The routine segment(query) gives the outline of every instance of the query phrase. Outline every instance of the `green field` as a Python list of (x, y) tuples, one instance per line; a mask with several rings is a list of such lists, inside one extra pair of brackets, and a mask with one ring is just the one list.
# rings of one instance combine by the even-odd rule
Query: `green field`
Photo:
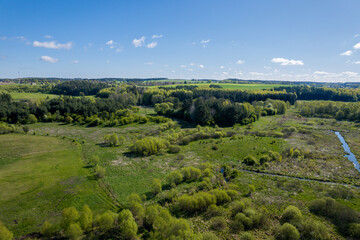
[[(271, 89), (276, 87), (285, 86), (287, 85), (275, 84), (242, 84), (222, 83), (213, 83), (212, 85), (218, 85), (222, 87), (224, 89), (231, 89), (250, 90), (256, 90)], [(175, 84), (169, 85), (153, 86), (149, 86), (147, 87), (152, 88), (165, 87), (174, 88), (177, 86), (197, 86), (201, 88), (209, 87), (211, 84), (207, 83), (202, 83), (194, 84), (190, 83), (192, 84)]]
[(14, 92), (10, 92), (11, 95), (14, 100), (19, 100), (26, 99), (33, 100), (49, 98), (55, 98), (59, 96), (54, 94), (36, 93), (24, 93)]
[(69, 141), (53, 137), (38, 136), (14, 134), (9, 135), (0, 135), (0, 220), (6, 224), (14, 233), (16, 236), (38, 230), (39, 225), (46, 219), (59, 215), (63, 208), (71, 206), (76, 206), (80, 208), (85, 204), (89, 205), (94, 209), (102, 209), (112, 207), (108, 203), (106, 196), (95, 181), (91, 180), (91, 174), (88, 169), (84, 168), (84, 163), (82, 159), (81, 145), (74, 144)]

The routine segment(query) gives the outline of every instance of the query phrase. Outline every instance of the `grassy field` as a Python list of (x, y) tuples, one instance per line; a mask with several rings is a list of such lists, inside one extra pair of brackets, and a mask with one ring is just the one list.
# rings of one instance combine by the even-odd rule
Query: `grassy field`
[[(218, 85), (222, 87), (224, 89), (231, 89), (250, 90), (255, 90), (272, 89), (272, 88), (281, 86), (285, 86), (286, 85), (276, 84), (240, 84), (222, 83), (218, 83), (220, 84), (215, 83), (212, 85)], [(152, 88), (165, 87), (174, 88), (177, 86), (197, 86), (201, 88), (204, 87), (208, 87), (212, 84), (206, 83), (200, 83), (196, 84), (175, 84), (171, 85), (153, 86), (149, 86), (147, 87)]]
[(34, 231), (37, 231), (39, 226), (46, 219), (59, 215), (63, 208), (71, 206), (75, 206), (80, 209), (84, 204), (88, 204), (94, 209), (102, 209), (110, 207), (106, 196), (95, 181), (91, 180), (91, 175), (88, 169), (84, 168), (84, 164), (82, 158), (81, 146), (70, 142), (70, 141), (52, 137), (12, 134), (10, 135), (0, 135), (0, 220), (6, 224), (14, 233), (17, 236)]
[(24, 93), (14, 92), (10, 92), (11, 95), (14, 100), (19, 100), (26, 99), (35, 100), (43, 98), (43, 99), (48, 98), (56, 98), (60, 96), (53, 94), (35, 93)]

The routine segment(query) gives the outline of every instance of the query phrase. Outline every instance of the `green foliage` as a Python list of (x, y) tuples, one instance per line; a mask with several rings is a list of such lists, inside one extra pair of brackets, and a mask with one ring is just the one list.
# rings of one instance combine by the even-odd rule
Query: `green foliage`
[(177, 203), (180, 209), (189, 213), (193, 213), (199, 211), (205, 211), (210, 205), (215, 204), (216, 204), (216, 197), (212, 194), (204, 192), (200, 192), (191, 196), (187, 195), (182, 195), (182, 196), (178, 198)]
[(252, 166), (257, 165), (257, 161), (255, 157), (249, 155), (249, 157), (248, 155), (245, 159), (244, 157), (243, 163), (249, 166)]
[(138, 227), (133, 217), (132, 213), (128, 210), (124, 209), (126, 210), (123, 210), (119, 213), (118, 220), (119, 227), (121, 231), (121, 234), (124, 239), (133, 239), (136, 237), (138, 229)]
[[(324, 224), (321, 222), (308, 218), (303, 220), (301, 224), (299, 224), (298, 223), (301, 236), (301, 239), (310, 240), (325, 240), (330, 239), (330, 234), (328, 230)], [(352, 236), (351, 234), (350, 232), (350, 236)], [(360, 236), (359, 234), (358, 237)]]
[(83, 230), (88, 231), (91, 229), (93, 221), (93, 214), (91, 210), (88, 205), (84, 205), (84, 206), (79, 219), (79, 222)]
[(151, 187), (151, 190), (154, 195), (156, 195), (162, 191), (162, 187), (161, 180), (159, 179), (153, 179), (152, 183), (150, 187)]
[(348, 231), (349, 235), (355, 239), (360, 239), (360, 223), (353, 223), (349, 225), (349, 229)]
[(252, 220), (243, 213), (239, 213), (237, 214), (236, 214), (233, 221), (231, 225), (233, 230), (233, 231), (237, 232), (245, 230), (249, 230), (252, 228), (253, 224)]
[(161, 150), (166, 148), (169, 146), (169, 142), (163, 139), (159, 138), (152, 137), (148, 137), (140, 140), (138, 140), (130, 147), (130, 151), (143, 156), (147, 156), (152, 155), (157, 153)]
[(77, 223), (71, 223), (67, 228), (64, 233), (66, 237), (72, 240), (77, 240), (82, 238), (83, 234), (83, 232), (79, 224)]
[(77, 210), (74, 207), (71, 207), (63, 209), (62, 214), (62, 220), (61, 224), (63, 228), (63, 229), (67, 229), (70, 224), (77, 222), (77, 221), (79, 218), (79, 214)]
[(114, 225), (114, 218), (113, 213), (112, 213), (109, 211), (106, 212), (105, 212), (100, 215), (96, 216), (95, 221), (95, 225), (101, 230), (99, 231), (105, 232), (111, 229)]
[(301, 221), (302, 219), (302, 214), (300, 210), (296, 207), (291, 205), (284, 210), (282, 214), (281, 221), (283, 223), (288, 223), (295, 224)]
[(219, 239), (214, 233), (208, 232), (206, 232), (202, 234), (202, 236), (203, 240), (217, 240)]
[(182, 175), (183, 181), (193, 181), (198, 180), (201, 176), (201, 170), (197, 168), (193, 167), (189, 166), (191, 167), (186, 167), (181, 169), (181, 173)]
[(29, 114), (28, 118), (28, 122), (31, 124), (33, 124), (37, 122), (37, 119), (35, 115), (31, 114)]
[(180, 152), (181, 148), (179, 146), (175, 145), (171, 145), (170, 147), (169, 145), (169, 149), (168, 152), (172, 154), (175, 154)]
[(220, 216), (216, 217), (214, 217), (211, 222), (211, 226), (210, 224), (211, 229), (219, 231), (222, 231), (226, 229), (227, 227), (227, 223), (225, 218)]
[(251, 233), (247, 232), (246, 232), (242, 234), (240, 238), (240, 240), (255, 240), (255, 236), (254, 238)]
[(208, 192), (216, 197), (216, 204), (218, 205), (222, 205), (231, 201), (231, 199), (225, 190), (213, 189), (215, 190), (210, 190), (212, 191)]
[[(114, 134), (109, 134), (104, 136), (103, 139), (104, 139), (104, 143), (112, 147), (114, 147), (122, 144), (123, 142), (122, 140), (121, 144), (117, 135), (118, 134), (113, 133)], [(121, 139), (123, 140), (123, 138)]]
[[(53, 224), (49, 223), (51, 222), (45, 221), (41, 227), (40, 233), (46, 237), (50, 237), (54, 234), (55, 230)], [(2, 239), (1, 236), (0, 239)]]
[(296, 227), (288, 223), (284, 223), (280, 228), (277, 234), (277, 238), (275, 239), (282, 240), (299, 240), (300, 238), (300, 234)]
[(105, 175), (105, 168), (102, 167), (98, 165), (96, 165), (94, 169), (94, 173), (96, 177), (96, 178), (100, 179), (104, 177)]
[(237, 200), (237, 201), (232, 202), (230, 206), (230, 210), (233, 217), (234, 216), (239, 213), (243, 211), (245, 209), (245, 205), (243, 201), (241, 201)]
[(0, 240), (12, 240), (13, 238), (13, 236), (12, 232), (10, 232), (0, 221)]
[(176, 184), (176, 185), (182, 182), (183, 181), (183, 177), (180, 171), (176, 170), (168, 174), (166, 178), (167, 178), (168, 185), (169, 184)]

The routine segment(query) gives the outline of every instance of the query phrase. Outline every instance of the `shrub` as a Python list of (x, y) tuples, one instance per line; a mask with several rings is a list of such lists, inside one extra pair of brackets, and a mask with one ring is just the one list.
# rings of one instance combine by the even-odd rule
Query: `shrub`
[(73, 207), (71, 207), (63, 209), (62, 216), (62, 227), (65, 229), (67, 229), (69, 225), (76, 222), (79, 218), (79, 214), (77, 210)]
[(261, 157), (260, 160), (259, 159), (261, 165), (263, 165), (265, 163), (270, 161), (272, 159), (267, 155), (265, 155)]
[(211, 218), (219, 216), (227, 216), (229, 212), (228, 211), (228, 210), (222, 207), (217, 206), (214, 204), (212, 205), (210, 205), (207, 210), (205, 214), (208, 218)]
[(225, 219), (226, 218), (224, 218), (220, 216), (213, 218), (210, 226), (212, 230), (213, 229), (219, 231), (225, 230), (227, 227), (227, 223)]
[(174, 154), (179, 153), (181, 149), (179, 146), (175, 145), (171, 145), (168, 150), (169, 153)]
[(81, 239), (83, 234), (82, 230), (79, 224), (77, 223), (71, 223), (65, 231), (65, 236), (69, 238), (70, 239), (74, 240)]
[(153, 179), (151, 186), (151, 190), (154, 195), (156, 195), (162, 191), (162, 187), (161, 180), (159, 179)]
[(245, 230), (249, 230), (251, 229), (253, 224), (251, 219), (244, 214), (243, 213), (240, 213), (236, 214), (232, 223), (232, 225), (231, 225), (234, 232), (237, 232)]
[(300, 157), (301, 155), (301, 151), (298, 149), (297, 149), (293, 151), (293, 157), (296, 158)]
[(199, 179), (201, 176), (201, 170), (193, 167), (186, 167), (181, 169), (182, 176), (184, 181), (193, 181)]
[(166, 140), (158, 138), (152, 137), (148, 137), (140, 140), (138, 140), (130, 147), (130, 151), (140, 155), (147, 156), (152, 155), (157, 153), (161, 150), (168, 147), (169, 143)]
[(183, 195), (179, 197), (177, 202), (180, 209), (186, 211), (190, 213), (193, 213), (197, 211), (205, 211), (210, 205), (215, 204), (216, 204), (216, 198), (214, 195), (204, 192), (200, 192), (191, 196), (187, 195)]
[(91, 229), (93, 220), (93, 214), (91, 210), (88, 205), (84, 205), (82, 212), (79, 219), (80, 224), (83, 230), (88, 231)]
[(284, 210), (282, 214), (281, 221), (283, 223), (292, 223), (292, 224), (300, 222), (302, 218), (302, 214), (300, 210), (296, 207), (291, 205)]
[(102, 167), (98, 165), (96, 165), (94, 169), (94, 171), (96, 178), (97, 178), (99, 179), (104, 177), (105, 175), (105, 168)]
[(175, 184), (177, 185), (178, 184), (182, 182), (183, 178), (183, 177), (180, 171), (176, 170), (172, 172), (167, 175), (167, 181), (170, 185), (174, 183)]
[(31, 124), (33, 124), (37, 122), (37, 119), (35, 115), (31, 114), (29, 114), (28, 118), (28, 122)]
[(244, 163), (247, 165), (252, 166), (257, 164), (257, 162), (256, 158), (255, 158), (252, 156), (248, 156), (243, 160), (243, 164)]
[(227, 203), (231, 201), (231, 198), (230, 198), (225, 190), (224, 190), (215, 189), (210, 191), (210, 194), (214, 195), (216, 197), (216, 201), (217, 205), (221, 205)]
[(13, 238), (13, 233), (11, 232), (0, 222), (0, 239), (3, 240), (12, 240)]
[(136, 237), (137, 233), (138, 227), (134, 219), (132, 213), (128, 210), (126, 209), (121, 211), (118, 218), (119, 226), (121, 231), (121, 235), (126, 239), (132, 239)]
[(296, 227), (288, 223), (284, 223), (280, 228), (277, 234), (277, 235), (276, 239), (283, 240), (299, 240), (300, 238), (300, 234)]
[(245, 206), (244, 202), (237, 200), (239, 201), (235, 201), (231, 203), (230, 207), (232, 216), (234, 216), (238, 213), (242, 212), (245, 208)]
[(318, 221), (316, 221), (310, 218), (307, 219), (302, 221), (301, 226), (299, 229), (301, 233), (301, 239), (316, 240), (325, 240), (330, 238), (330, 236), (329, 232), (324, 224)]
[[(44, 235), (46, 237), (50, 237), (52, 236), (54, 232), (54, 228), (52, 224), (47, 221), (45, 221), (42, 226), (40, 231), (42, 235)], [(4, 239), (2, 238), (0, 237), (0, 239)]]
[(355, 239), (360, 239), (360, 224), (358, 223), (353, 223), (349, 225), (349, 227), (348, 231), (349, 235)]
[(112, 213), (108, 211), (102, 214), (97, 216), (95, 222), (96, 222), (96, 226), (102, 231), (105, 232), (112, 228), (114, 225), (114, 218)]
[(242, 240), (255, 240), (255, 239), (252, 235), (251, 233), (245, 232), (247, 233), (243, 233), (240, 238)]
[(217, 240), (219, 239), (214, 233), (208, 232), (206, 232), (202, 234), (202, 239), (207, 240)]
[(104, 139), (104, 143), (112, 147), (114, 147), (120, 144), (119, 138), (118, 138), (117, 134), (113, 133), (114, 134), (109, 134), (104, 136), (103, 139)]

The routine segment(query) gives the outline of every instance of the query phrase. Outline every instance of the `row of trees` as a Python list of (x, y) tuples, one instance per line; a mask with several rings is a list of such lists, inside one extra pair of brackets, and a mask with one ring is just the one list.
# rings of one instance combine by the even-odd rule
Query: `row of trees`
[(51, 93), (61, 95), (69, 95), (73, 96), (88, 95), (96, 95), (100, 90), (109, 86), (107, 83), (97, 81), (77, 80), (75, 81), (67, 81), (60, 83), (56, 85), (51, 89)]
[(307, 117), (315, 117), (334, 118), (338, 120), (346, 120), (358, 122), (360, 121), (360, 103), (357, 102), (355, 103), (337, 102), (329, 101), (310, 101), (306, 102), (301, 102), (296, 105), (301, 115)]

